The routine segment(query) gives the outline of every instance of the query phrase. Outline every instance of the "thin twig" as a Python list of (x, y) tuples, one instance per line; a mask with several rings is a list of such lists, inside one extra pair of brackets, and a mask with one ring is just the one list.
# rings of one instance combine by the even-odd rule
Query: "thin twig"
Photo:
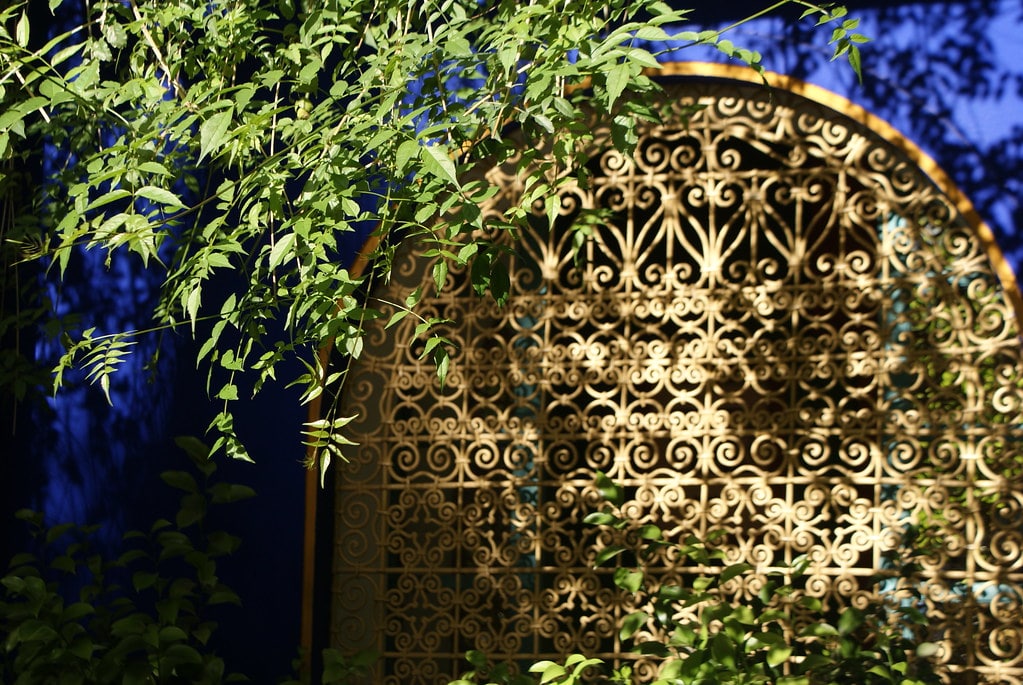
[(184, 90), (178, 81), (174, 76), (162, 52), (150, 33), (146, 24), (139, 10), (135, 0), (128, 0), (130, 6), (132, 10), (134, 18), (139, 22), (144, 38), (156, 57), (158, 62), (169, 80), (176, 94), (180, 99), (184, 94)]

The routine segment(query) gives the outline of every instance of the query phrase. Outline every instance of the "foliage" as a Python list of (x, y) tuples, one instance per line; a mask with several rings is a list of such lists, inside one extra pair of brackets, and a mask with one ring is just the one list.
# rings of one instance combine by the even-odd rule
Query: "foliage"
[[(810, 563), (805, 557), (795, 560), (790, 567), (768, 573), (756, 597), (744, 602), (736, 598), (735, 587), (758, 587), (754, 568), (746, 563), (726, 564), (723, 550), (714, 546), (713, 534), (706, 541), (689, 534), (683, 542), (670, 542), (656, 525), (637, 523), (629, 518), (624, 489), (600, 473), (597, 484), (608, 505), (602, 511), (589, 514), (585, 522), (611, 530), (616, 542), (596, 552), (595, 567), (616, 565), (612, 580), (623, 594), (621, 605), (636, 607), (620, 621), (618, 633), (622, 641), (633, 641), (636, 657), (653, 660), (659, 664), (656, 685), (742, 685), (765, 682), (780, 685), (925, 685), (943, 682), (929, 661), (939, 647), (925, 640), (928, 622), (919, 608), (923, 598), (913, 577), (915, 556), (928, 553), (926, 545), (917, 546), (918, 527), (907, 527), (907, 548), (891, 556), (900, 566), (876, 579), (874, 602), (830, 611), (806, 589), (803, 576)], [(582, 682), (587, 669), (605, 666), (601, 660), (571, 654), (563, 663), (539, 661), (529, 669), (539, 680), (513, 675), (507, 667), (489, 667), (484, 656), (474, 651), (467, 656), (475, 669), (450, 685), (469, 685), (480, 682), (514, 685), (533, 682), (566, 684)], [(610, 672), (610, 682), (634, 683), (633, 668), (627, 663)], [(670, 573), (672, 567), (692, 567), (703, 569), (695, 578)]]
[(170, 470), (161, 475), (165, 484), (183, 492), (175, 520), (157, 519), (146, 532), (135, 531), (124, 535), (124, 550), (113, 560), (100, 555), (95, 539), (96, 528), (66, 524), (44, 528), (40, 514), (24, 510), (17, 515), (31, 526), (39, 554), (22, 553), (11, 560), (0, 597), (0, 634), (5, 636), (0, 654), (0, 681), (19, 685), (33, 683), (91, 684), (110, 683), (219, 683), (245, 679), (226, 673), (224, 662), (209, 649), (209, 641), (217, 625), (208, 617), (210, 606), (240, 602), (236, 594), (217, 575), (218, 560), (236, 550), (240, 539), (223, 531), (205, 529), (210, 507), (252, 497), (249, 487), (212, 480), (217, 465), (209, 459), (209, 450), (195, 439), (182, 438), (177, 441), (188, 453), (197, 473)]
[[(375, 652), (363, 651), (348, 655), (334, 648), (326, 648), (322, 650), (323, 664), (323, 670), (320, 682), (324, 685), (346, 685), (365, 682), (370, 672), (370, 668), (379, 656)], [(280, 685), (307, 685), (309, 681), (305, 678), (283, 680)], [(302, 672), (302, 659), (298, 659), (293, 665), (296, 672)]]
[[(519, 674), (507, 663), (492, 664), (483, 652), (472, 650), (467, 653), (466, 658), (474, 666), (474, 670), (465, 673), (458, 680), (452, 681), (448, 685), (472, 685), (477, 682), (484, 682), (494, 685), (533, 685), (537, 682), (536, 678), (523, 674)], [(575, 685), (583, 681), (590, 670), (603, 664), (602, 659), (588, 658), (580, 654), (572, 654), (567, 657), (562, 664), (547, 660), (539, 661), (530, 666), (529, 673), (538, 674), (539, 682), (544, 683), (552, 682), (564, 685)]]
[(0, 259), (0, 413), (6, 416), (5, 405), (9, 402), (21, 402), (44, 392), (52, 386), (49, 370), (35, 363), (32, 357), (33, 331), (46, 324), (53, 317), (51, 304), (43, 298), (30, 265), (19, 263), (24, 251), (6, 239), (18, 231), (14, 224), (19, 218), (24, 226), (30, 219), (17, 209), (32, 181), (25, 169), (16, 168), (8, 161), (6, 168), (0, 163)]
[[(17, 516), (30, 526), (37, 553), (20, 553), (10, 560), (8, 571), (0, 580), (0, 682), (16, 685), (39, 683), (98, 685), (106, 683), (151, 685), (200, 684), (247, 681), (243, 675), (230, 673), (209, 642), (218, 625), (210, 616), (212, 606), (241, 603), (239, 598), (218, 575), (218, 561), (238, 548), (241, 539), (222, 530), (207, 530), (211, 507), (246, 500), (255, 494), (248, 486), (217, 481), (209, 448), (193, 437), (176, 439), (192, 460), (193, 471), (167, 471), (160, 475), (166, 485), (182, 493), (174, 521), (158, 518), (146, 532), (134, 531), (124, 535), (122, 551), (112, 560), (101, 553), (97, 527), (66, 524), (45, 527), (40, 513), (22, 509)], [(362, 679), (377, 655), (365, 651), (350, 656), (331, 648), (323, 650), (322, 685), (345, 685)], [(281, 681), (283, 685), (308, 685), (308, 676)], [(302, 671), (300, 660), (294, 664), (296, 673)]]
[[(496, 245), (495, 233), (516, 230), (531, 214), (556, 212), (558, 186), (585, 174), (579, 154), (592, 135), (581, 114), (588, 107), (611, 123), (615, 141), (627, 150), (637, 121), (657, 116), (642, 100), (657, 87), (648, 74), (665, 56), (635, 46), (635, 40), (660, 42), (668, 53), (705, 43), (762, 72), (760, 54), (736, 46), (719, 31), (683, 31), (686, 13), (657, 0), (578, 1), (438, 0), (433, 2), (260, 0), (48, 1), (51, 14), (81, 12), (81, 22), (58, 35), (48, 35), (37, 3), (17, 0), (0, 11), (0, 169), (36, 164), (45, 145), (57, 159), (53, 169), (17, 208), (17, 219), (5, 227), (7, 240), (63, 276), (82, 249), (105, 250), (107, 263), (132, 258), (163, 276), (152, 322), (136, 330), (105, 330), (90, 320), (66, 332), (67, 350), (57, 372), (79, 363), (102, 388), (139, 336), (167, 330), (190, 330), (201, 343), (197, 361), (207, 367), (210, 392), (222, 402), (213, 451), (248, 458), (231, 419), (231, 404), (273, 382), (283, 361), (299, 358), (307, 369), (296, 381), (309, 402), (344, 377), (345, 367), (324, 365), (317, 350), (334, 345), (351, 360), (363, 350), (363, 323), (380, 315), (359, 293), (374, 280), (386, 277), (396, 245), (415, 236), (425, 256), (439, 257), (430, 283), (410, 294), (394, 320), (414, 315), (423, 357), (434, 360), (442, 383), (450, 368), (450, 343), (439, 330), (444, 321), (416, 310), (425, 288), (442, 290), (453, 266), (469, 267), (476, 290), (502, 301), (509, 295), (506, 256)], [(782, 0), (763, 11), (794, 5), (830, 29), (833, 52), (859, 69), (859, 34), (841, 6)], [(479, 205), (498, 191), (480, 171), (511, 161), (521, 172), (522, 201), (484, 226)], [(345, 420), (330, 403), (321, 423), (309, 426), (307, 438), (324, 466), (345, 444), (325, 435)], [(372, 267), (367, 273), (346, 261), (370, 230)]]

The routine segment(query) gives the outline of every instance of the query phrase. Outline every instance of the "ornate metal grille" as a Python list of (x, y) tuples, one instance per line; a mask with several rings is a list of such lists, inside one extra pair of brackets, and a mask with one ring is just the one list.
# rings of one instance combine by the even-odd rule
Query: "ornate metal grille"
[[(503, 309), (477, 299), (464, 281), (430, 303), (436, 315), (452, 319), (459, 352), (443, 393), (416, 348), (396, 347), (381, 333), (356, 364), (345, 400), (362, 415), (360, 450), (338, 473), (333, 640), (345, 648), (368, 647), (384, 655), (377, 683), (437, 683), (463, 669), (465, 649), (481, 649), (501, 659), (550, 657), (576, 651), (613, 658), (623, 651), (612, 628), (625, 613), (606, 576), (591, 567), (595, 533), (580, 522), (599, 502), (592, 482), (597, 468), (626, 484), (636, 498), (636, 514), (676, 533), (725, 529), (730, 553), (766, 571), (805, 553), (812, 559), (808, 588), (831, 608), (863, 601), (907, 519), (922, 514), (943, 526), (946, 545), (925, 560), (927, 609), (959, 681), (1023, 682), (1019, 592), (1023, 575), (1023, 386), (1016, 321), (973, 228), (913, 162), (853, 120), (795, 95), (734, 83), (698, 81), (669, 85), (665, 99), (679, 113), (694, 102), (706, 105), (691, 120), (645, 129), (633, 158), (616, 153), (603, 130), (593, 151), (591, 187), (563, 192), (560, 223), (549, 230), (541, 217), (516, 248), (512, 299)], [(584, 206), (611, 210), (575, 267), (567, 223)], [(429, 265), (400, 262), (389, 290), (398, 298), (420, 281)], [(493, 170), (506, 191), (485, 209), (496, 217), (519, 190), (509, 171)]]

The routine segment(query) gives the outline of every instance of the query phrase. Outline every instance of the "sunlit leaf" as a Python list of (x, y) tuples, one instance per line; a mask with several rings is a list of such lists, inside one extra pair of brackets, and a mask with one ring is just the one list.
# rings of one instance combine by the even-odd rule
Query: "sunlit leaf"
[(456, 167), (449, 151), (445, 146), (439, 143), (434, 143), (420, 146), (419, 151), (424, 171), (440, 178), (458, 187)]
[(21, 15), (15, 27), (15, 42), (21, 47), (27, 47), (29, 42), (30, 26), (27, 10), (26, 10), (21, 13)]
[(177, 208), (185, 208), (184, 204), (176, 194), (170, 190), (155, 186), (148, 185), (140, 188), (135, 191), (137, 196), (165, 205)]
[(215, 113), (204, 120), (200, 126), (200, 151), (199, 160), (216, 153), (224, 144), (228, 138), (233, 116), (233, 106)]
[(272, 269), (276, 268), (292, 255), (297, 239), (296, 234), (288, 232), (279, 237), (276, 241), (271, 249), (268, 260), (268, 266)]

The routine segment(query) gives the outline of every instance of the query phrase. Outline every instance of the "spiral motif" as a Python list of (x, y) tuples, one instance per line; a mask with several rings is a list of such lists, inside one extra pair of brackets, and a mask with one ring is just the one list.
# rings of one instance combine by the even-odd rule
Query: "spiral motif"
[[(714, 545), (727, 563), (750, 562), (757, 573), (732, 580), (725, 589), (738, 602), (757, 596), (766, 576), (804, 553), (812, 562), (799, 593), (821, 599), (828, 611), (890, 599), (866, 580), (902, 555), (914, 530), (920, 591), (942, 659), (953, 665), (967, 653), (1006, 682), (1023, 680), (1020, 598), (1023, 587), (1023, 370), (1016, 322), (974, 227), (906, 156), (853, 120), (781, 92), (769, 98), (744, 86), (679, 84), (666, 89), (675, 112), (696, 101), (708, 104), (688, 120), (643, 128), (633, 157), (612, 149), (607, 126), (595, 120), (589, 184), (562, 183), (556, 225), (548, 226), (541, 202), (518, 228), (520, 239), (507, 245), (512, 294), (505, 306), (475, 300), (467, 270), (452, 269), (445, 293), (424, 298), (421, 315), (452, 320), (443, 330), (456, 349), (444, 391), (414, 336), (414, 316), (387, 332), (371, 326), (366, 350), (350, 371), (343, 408), (364, 417), (355, 430), (361, 444), (337, 475), (334, 641), (354, 634), (384, 656), (383, 683), (434, 684), (460, 670), (465, 649), (478, 648), (512, 660), (526, 651), (546, 659), (581, 650), (626, 659), (615, 635), (621, 618), (635, 608), (617, 592), (609, 570), (592, 570), (596, 550), (616, 542), (615, 532), (584, 525), (585, 514), (604, 506), (592, 475), (601, 469), (625, 488), (624, 516), (637, 525), (655, 524), (673, 541), (721, 532)], [(508, 241), (495, 227), (513, 222), (523, 183), (514, 162), (485, 174), (501, 190), (481, 208), (488, 240)], [(429, 262), (400, 251), (380, 300), (398, 303), (429, 278)], [(658, 574), (684, 584), (703, 571), (667, 547), (651, 556)], [(590, 209), (607, 212), (576, 261), (569, 224)], [(815, 620), (793, 600), (797, 622)], [(959, 629), (976, 625), (976, 644)]]

